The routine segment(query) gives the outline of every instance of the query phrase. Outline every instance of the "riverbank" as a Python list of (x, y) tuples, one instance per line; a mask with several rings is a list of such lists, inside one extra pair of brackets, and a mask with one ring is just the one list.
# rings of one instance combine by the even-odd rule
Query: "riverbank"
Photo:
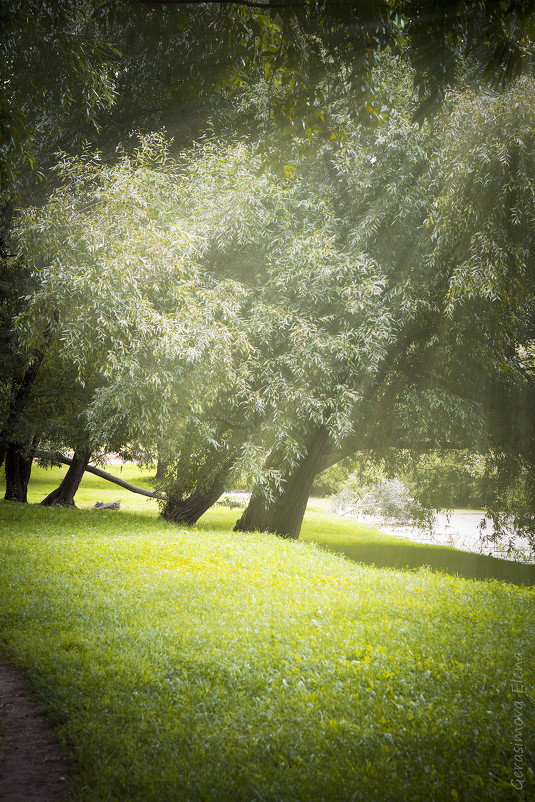
[(505, 559), (518, 559), (524, 555), (523, 561), (529, 561), (529, 545), (526, 539), (518, 537), (514, 540), (515, 555), (509, 552), (505, 543), (488, 541), (485, 536), (494, 532), (492, 520), (486, 516), (483, 510), (455, 510), (450, 513), (438, 513), (435, 518), (432, 529), (426, 530), (416, 527), (388, 525), (375, 516), (361, 516), (358, 520), (363, 523), (372, 523), (385, 533), (423, 543), (450, 546), (462, 551), (480, 554), (485, 554)]

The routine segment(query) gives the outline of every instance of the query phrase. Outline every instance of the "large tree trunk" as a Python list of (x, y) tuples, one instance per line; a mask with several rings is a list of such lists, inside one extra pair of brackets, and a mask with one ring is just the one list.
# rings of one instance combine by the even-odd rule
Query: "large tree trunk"
[(273, 519), (276, 505), (280, 497), (275, 490), (275, 497), (268, 499), (261, 489), (254, 487), (248, 505), (234, 527), (234, 531), (253, 532), (257, 531), (268, 532), (273, 532)]
[(74, 497), (78, 489), (91, 456), (91, 451), (74, 452), (72, 461), (60, 485), (47, 496), (41, 503), (43, 506), (53, 506), (57, 505), (66, 506), (75, 506)]
[(4, 499), (7, 501), (15, 501), (23, 503), (27, 503), (27, 490), (30, 477), (32, 464), (35, 453), (37, 442), (35, 438), (30, 448), (15, 442), (9, 442), (5, 449), (5, 463), (6, 487)]
[(315, 477), (322, 469), (325, 463), (325, 456), (330, 447), (328, 430), (322, 426), (311, 439), (307, 451), (286, 478), (272, 499), (268, 500), (259, 492), (253, 492), (249, 505), (235, 526), (234, 531), (268, 531), (286, 538), (298, 539), (304, 515)]
[(195, 490), (190, 496), (185, 499), (176, 500), (170, 495), (162, 513), (164, 519), (175, 523), (193, 525), (219, 498), (226, 489), (226, 482), (229, 472), (225, 471), (220, 475), (206, 488)]

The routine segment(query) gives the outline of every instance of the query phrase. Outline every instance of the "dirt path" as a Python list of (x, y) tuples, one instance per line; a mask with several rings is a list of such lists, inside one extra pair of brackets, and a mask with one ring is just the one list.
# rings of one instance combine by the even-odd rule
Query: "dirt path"
[(68, 768), (53, 737), (52, 731), (37, 705), (30, 697), (25, 683), (20, 673), (0, 658), (0, 801), (5, 802), (58, 802), (66, 799), (66, 779)]

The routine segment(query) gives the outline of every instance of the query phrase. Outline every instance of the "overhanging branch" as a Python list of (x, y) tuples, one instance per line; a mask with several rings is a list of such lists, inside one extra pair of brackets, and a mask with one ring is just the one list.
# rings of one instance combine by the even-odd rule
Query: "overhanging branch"
[[(99, 477), (116, 484), (121, 487), (135, 493), (152, 498), (156, 498), (165, 499), (167, 495), (153, 491), (152, 491), (137, 487), (113, 475), (93, 466), (88, 465), (85, 470)], [(62, 455), (59, 455), (59, 461), (69, 466), (73, 463), (71, 459)]]
[(202, 5), (206, 4), (223, 6), (226, 5), (240, 5), (253, 8), (268, 9), (285, 9), (299, 7), (303, 6), (302, 0), (205, 0), (138, 0), (145, 5)]

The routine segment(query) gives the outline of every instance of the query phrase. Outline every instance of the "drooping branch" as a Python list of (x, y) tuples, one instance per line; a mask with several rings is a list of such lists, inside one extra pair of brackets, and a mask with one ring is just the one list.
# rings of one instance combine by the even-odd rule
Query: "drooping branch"
[[(160, 498), (165, 499), (167, 495), (153, 491), (152, 491), (137, 487), (111, 474), (93, 466), (88, 465), (84, 470), (115, 484), (132, 492), (152, 498)], [(70, 458), (60, 455), (59, 459), (62, 463), (71, 466), (73, 461)]]
[(303, 3), (298, 0), (294, 2), (291, 0), (138, 0), (144, 5), (198, 5), (205, 4), (225, 6), (226, 5), (240, 5), (253, 8), (276, 9), (282, 8), (286, 9), (290, 8), (303, 7)]

